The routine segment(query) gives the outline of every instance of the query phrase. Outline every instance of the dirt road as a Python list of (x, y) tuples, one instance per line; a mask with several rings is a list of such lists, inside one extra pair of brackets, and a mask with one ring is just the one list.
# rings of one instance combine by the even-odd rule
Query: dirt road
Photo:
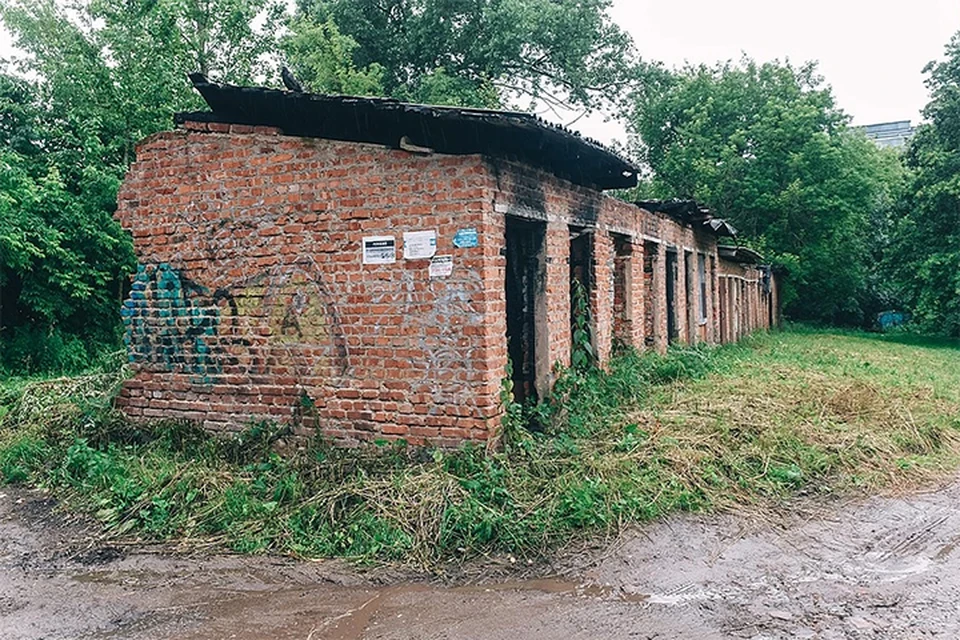
[(899, 499), (879, 498), (862, 502), (814, 507), (764, 523), (738, 516), (679, 517), (635, 530), (592, 559), (562, 562), (571, 577), (479, 586), (446, 587), (407, 583), (379, 586), (334, 563), (302, 563), (270, 558), (210, 557), (195, 559), (97, 546), (81, 526), (66, 525), (40, 494), (0, 487), (0, 639), (115, 638), (359, 639), (680, 638), (959, 638), (960, 626), (960, 481), (944, 488)]

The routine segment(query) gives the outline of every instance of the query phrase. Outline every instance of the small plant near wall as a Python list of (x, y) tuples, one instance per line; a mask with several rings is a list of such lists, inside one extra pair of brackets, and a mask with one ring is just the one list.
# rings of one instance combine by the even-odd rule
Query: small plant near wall
[(502, 437), (506, 443), (513, 443), (523, 440), (526, 436), (526, 419), (523, 405), (517, 402), (514, 393), (515, 382), (513, 381), (514, 369), (512, 359), (508, 358), (504, 377), (501, 382), (500, 400), (504, 411), (501, 419)]
[(585, 372), (593, 368), (596, 362), (596, 354), (593, 346), (592, 327), (588, 295), (585, 286), (578, 280), (574, 279), (571, 284), (571, 295), (573, 308), (572, 313), (573, 318), (572, 325), (572, 352), (571, 356), (572, 368), (579, 372)]

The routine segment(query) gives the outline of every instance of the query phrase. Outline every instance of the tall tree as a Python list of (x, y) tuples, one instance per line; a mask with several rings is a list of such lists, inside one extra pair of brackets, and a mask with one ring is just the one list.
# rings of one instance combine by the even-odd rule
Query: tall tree
[(920, 326), (931, 332), (960, 337), (960, 33), (956, 33), (946, 47), (944, 60), (930, 63), (925, 70), (928, 75), (926, 83), (931, 93), (931, 100), (923, 112), (928, 123), (922, 125), (908, 147), (906, 161), (913, 173), (900, 218), (894, 228), (892, 246), (887, 258), (900, 294), (907, 302)]
[(380, 96), (384, 94), (383, 81), (384, 70), (379, 64), (373, 63), (362, 69), (358, 68), (353, 60), (354, 53), (359, 46), (357, 42), (348, 36), (342, 34), (331, 18), (319, 21), (309, 16), (301, 16), (290, 21), (291, 31), (282, 39), (282, 45), (288, 59), (297, 71), (298, 77), (314, 92), (335, 94)]
[(882, 228), (892, 200), (889, 191), (897, 179), (897, 158), (885, 155), (860, 134), (847, 128), (847, 120), (811, 64), (800, 67), (777, 63), (758, 64), (746, 58), (740, 64), (688, 67), (676, 72), (660, 71), (636, 92), (632, 125), (634, 150), (652, 168), (651, 189), (656, 195), (693, 197), (707, 204), (734, 223), (752, 244), (786, 266), (790, 272), (784, 297), (787, 312), (797, 319), (849, 323), (862, 322), (878, 295), (869, 289), (873, 269), (872, 246), (878, 228)]
[(0, 18), (22, 54), (0, 78), (0, 366), (23, 370), (75, 367), (104, 345), (118, 344), (120, 291), (135, 262), (130, 239), (113, 220), (117, 190), (136, 143), (146, 135), (172, 127), (172, 113), (200, 105), (185, 76), (200, 68), (218, 78), (247, 82), (276, 62), (276, 26), (284, 7), (272, 0), (84, 0), (68, 5), (50, 0), (0, 0)]
[(0, 203), (0, 367), (29, 372), (40, 369), (68, 369), (83, 365), (101, 346), (117, 343), (117, 313), (124, 274), (133, 267), (129, 239), (110, 216), (119, 182), (117, 173), (88, 160), (100, 152), (95, 139), (61, 137), (62, 123), (48, 115), (24, 81), (0, 74)]
[(574, 3), (551, 0), (300, 0), (295, 33), (310, 25), (325, 24), (332, 19), (342, 34), (357, 44), (351, 59), (358, 69), (382, 69), (382, 88), (387, 95), (414, 101), (492, 107), (516, 101), (590, 109), (618, 98), (635, 74), (632, 41), (609, 17), (610, 0), (582, 0)]

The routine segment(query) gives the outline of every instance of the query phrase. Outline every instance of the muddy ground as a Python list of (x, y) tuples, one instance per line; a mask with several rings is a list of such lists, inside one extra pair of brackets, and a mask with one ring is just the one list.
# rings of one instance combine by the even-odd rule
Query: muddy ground
[(842, 503), (798, 505), (789, 514), (763, 518), (741, 516), (680, 516), (631, 531), (609, 547), (593, 554), (567, 555), (540, 572), (555, 577), (454, 586), (400, 580), (385, 571), (363, 576), (338, 563), (306, 563), (281, 559), (213, 556), (186, 557), (135, 548), (101, 546), (89, 527), (68, 523), (41, 494), (0, 487), (0, 639), (108, 638), (369, 639), (670, 638), (960, 638), (960, 480), (937, 490), (901, 497)]

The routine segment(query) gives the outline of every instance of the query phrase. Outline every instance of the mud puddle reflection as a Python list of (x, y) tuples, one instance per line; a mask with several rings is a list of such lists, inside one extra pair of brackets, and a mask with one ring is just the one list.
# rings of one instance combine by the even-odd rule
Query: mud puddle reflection
[(293, 638), (312, 640), (356, 640), (369, 637), (391, 637), (391, 630), (418, 623), (421, 619), (442, 615), (460, 619), (468, 618), (480, 608), (488, 613), (489, 606), (525, 596), (554, 599), (562, 597), (624, 603), (646, 603), (650, 598), (649, 594), (629, 593), (615, 587), (548, 578), (486, 585), (445, 588), (424, 584), (404, 584), (380, 588), (348, 588), (332, 586), (261, 591), (239, 590), (214, 594), (204, 603), (184, 605), (183, 610), (201, 615), (205, 619), (180, 637), (197, 640), (212, 638), (250, 639), (268, 637), (280, 639)]

